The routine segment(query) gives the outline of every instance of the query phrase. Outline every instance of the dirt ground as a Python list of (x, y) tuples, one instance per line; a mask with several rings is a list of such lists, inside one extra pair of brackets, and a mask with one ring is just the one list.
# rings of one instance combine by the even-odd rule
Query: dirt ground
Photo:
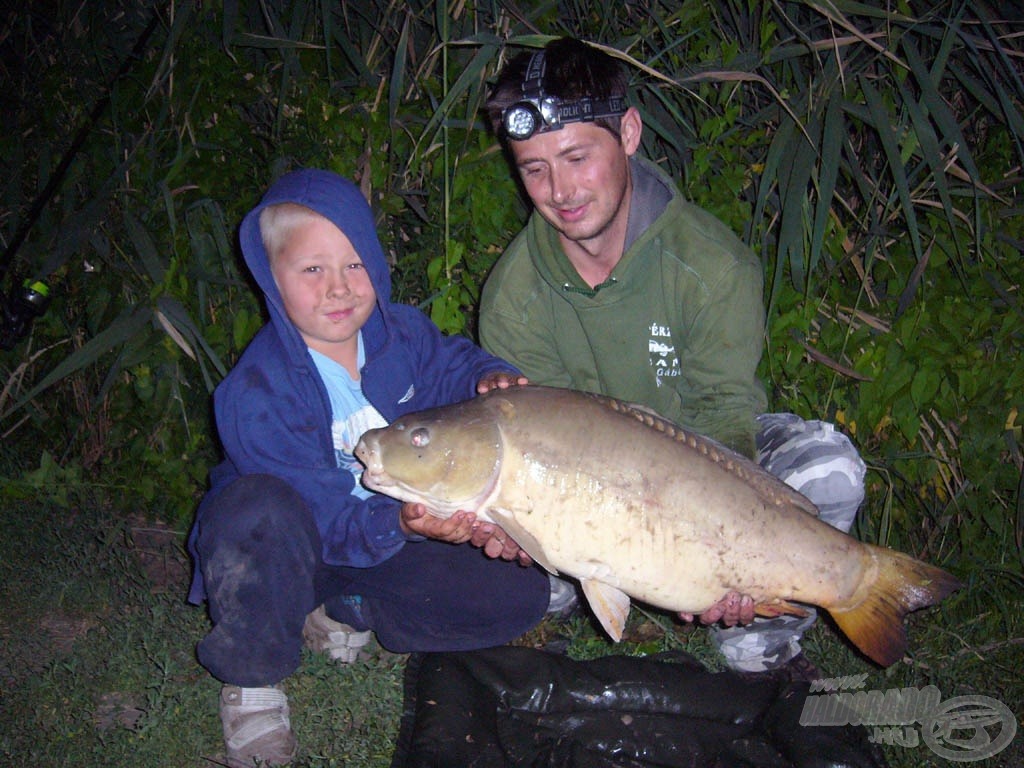
[[(0, 691), (13, 689), (27, 678), (44, 670), (50, 665), (68, 656), (77, 642), (105, 620), (107, 611), (103, 609), (79, 612), (67, 607), (50, 608), (40, 605), (21, 605), (9, 599), (0, 616)], [(145, 578), (149, 590), (154, 593), (186, 594), (190, 575), (190, 563), (184, 547), (184, 536), (163, 523), (146, 521), (139, 518), (130, 521), (124, 532), (122, 544), (124, 552)], [(100, 723), (109, 720), (126, 724), (124, 718), (131, 718), (132, 702), (121, 701), (117, 692), (111, 692), (98, 708), (97, 719)]]

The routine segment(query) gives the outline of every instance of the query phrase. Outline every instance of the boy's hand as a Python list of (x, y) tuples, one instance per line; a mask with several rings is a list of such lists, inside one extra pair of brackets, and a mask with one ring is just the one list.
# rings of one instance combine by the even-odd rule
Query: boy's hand
[(515, 386), (524, 386), (528, 384), (528, 379), (524, 376), (508, 372), (491, 373), (480, 379), (476, 388), (478, 394), (483, 394), (497, 388), (506, 389)]
[(400, 526), (405, 534), (414, 534), (455, 544), (467, 543), (472, 538), (476, 522), (475, 513), (459, 511), (445, 520), (429, 513), (425, 504), (407, 502), (402, 505), (400, 515)]
[(408, 502), (402, 505), (400, 515), (400, 525), (404, 533), (418, 535), (454, 544), (470, 543), (474, 546), (482, 548), (488, 557), (515, 560), (524, 565), (531, 565), (532, 559), (498, 525), (478, 521), (474, 512), (458, 511), (448, 519), (443, 519), (429, 513), (427, 508), (424, 504)]
[(488, 557), (504, 559), (510, 561), (514, 560), (525, 566), (532, 565), (532, 559), (501, 527), (491, 523), (477, 521), (470, 543), (474, 546), (483, 548), (484, 552)]

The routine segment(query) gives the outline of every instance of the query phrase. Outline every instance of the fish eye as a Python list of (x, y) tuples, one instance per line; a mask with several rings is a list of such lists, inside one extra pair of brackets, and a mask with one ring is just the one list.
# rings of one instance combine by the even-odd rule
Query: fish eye
[(413, 430), (410, 435), (410, 440), (412, 445), (418, 447), (424, 447), (428, 445), (430, 441), (430, 431), (425, 427), (420, 427)]

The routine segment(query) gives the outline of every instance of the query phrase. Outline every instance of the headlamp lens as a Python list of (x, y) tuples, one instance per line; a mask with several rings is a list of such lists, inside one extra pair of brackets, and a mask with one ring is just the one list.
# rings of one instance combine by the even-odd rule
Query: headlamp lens
[(516, 140), (523, 140), (528, 138), (538, 129), (539, 115), (534, 105), (524, 102), (520, 102), (513, 105), (506, 110), (504, 117), (504, 127), (509, 137)]

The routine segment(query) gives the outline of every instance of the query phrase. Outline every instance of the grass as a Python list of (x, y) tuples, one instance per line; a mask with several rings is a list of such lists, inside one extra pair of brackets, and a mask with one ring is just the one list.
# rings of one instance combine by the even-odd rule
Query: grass
[[(140, 529), (98, 510), (64, 510), (37, 503), (8, 505), (0, 548), (2, 595), (0, 670), (0, 766), (217, 766), (223, 760), (217, 705), (219, 685), (195, 662), (193, 648), (209, 627), (204, 610), (184, 603), (187, 574), (181, 549), (184, 533), (167, 536), (163, 553), (139, 546)], [(377, 766), (389, 764), (401, 708), (402, 658), (381, 654), (362, 664), (337, 667), (310, 653), (287, 687), (303, 752), (303, 766)], [(163, 567), (157, 554), (166, 556), (172, 567)]]
[[(19, 501), (6, 503), (0, 558), (0, 766), (216, 766), (223, 760), (217, 705), (219, 686), (194, 660), (193, 647), (209, 627), (204, 611), (184, 603), (188, 569), (181, 548), (185, 533), (118, 519), (97, 503), (66, 509), (40, 502)], [(1019, 589), (996, 578), (975, 578), (942, 608), (921, 612), (909, 621), (912, 653), (904, 662), (882, 672), (855, 655), (824, 621), (805, 638), (805, 651), (828, 675), (868, 674), (865, 690), (936, 685), (945, 698), (978, 693), (1003, 701), (1021, 717), (1024, 700), (1024, 620)], [(400, 717), (404, 657), (375, 652), (369, 660), (350, 666), (334, 666), (322, 657), (307, 654), (299, 671), (286, 681), (303, 766), (389, 766)], [(569, 653), (578, 659), (622, 652), (642, 654), (684, 649), (714, 669), (719, 666), (703, 629), (679, 625), (658, 614), (634, 609), (626, 643), (612, 647), (584, 617), (557, 626), (543, 625), (519, 642), (540, 646), (556, 632), (569, 641)], [(948, 764), (921, 743), (915, 747), (886, 747), (887, 757), (894, 768)], [(977, 766), (1018, 766), (1024, 763), (1020, 735), (1013, 746)]]

